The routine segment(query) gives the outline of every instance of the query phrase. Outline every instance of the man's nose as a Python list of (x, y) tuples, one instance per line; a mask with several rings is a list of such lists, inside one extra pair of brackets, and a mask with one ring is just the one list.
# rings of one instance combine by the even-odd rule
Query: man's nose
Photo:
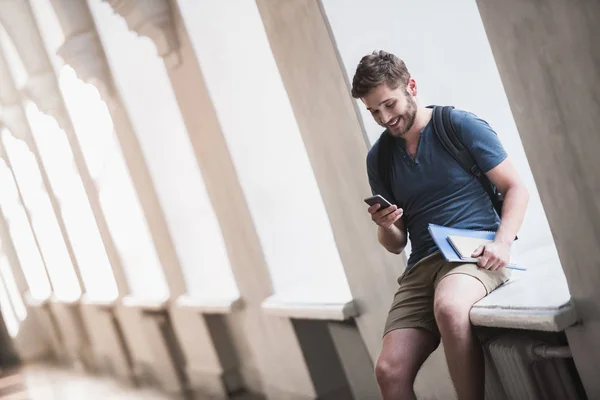
[(392, 114), (388, 112), (384, 111), (381, 111), (381, 118), (383, 123), (387, 125), (390, 121), (392, 118)]

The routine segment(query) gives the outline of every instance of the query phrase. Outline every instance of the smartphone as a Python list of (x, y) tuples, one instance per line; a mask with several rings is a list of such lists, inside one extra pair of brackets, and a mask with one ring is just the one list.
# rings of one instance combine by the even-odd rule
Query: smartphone
[(382, 210), (392, 205), (391, 203), (382, 196), (380, 195), (376, 195), (371, 197), (364, 199), (365, 203), (371, 206), (376, 204), (380, 204), (380, 209), (378, 210)]

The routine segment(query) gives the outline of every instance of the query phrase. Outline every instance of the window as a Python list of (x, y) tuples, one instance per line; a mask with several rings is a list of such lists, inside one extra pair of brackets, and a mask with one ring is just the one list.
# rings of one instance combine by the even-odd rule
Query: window
[(24, 208), (20, 200), (13, 176), (3, 160), (0, 160), (0, 186), (3, 188), (0, 191), (0, 206), (5, 220), (26, 280), (28, 284), (31, 296), (35, 299), (44, 299), (50, 296), (51, 290), (44, 264)]
[(69, 238), (72, 244), (88, 297), (110, 301), (118, 296), (118, 291), (106, 251), (84, 188), (76, 167), (70, 145), (65, 133), (57, 124), (53, 118), (40, 112), (35, 104), (28, 102), (26, 108), (28, 118), (32, 127), (33, 136), (39, 150), (42, 162), (49, 178), (50, 184), (57, 199)]
[(72, 119), (85, 161), (99, 194), (100, 204), (107, 221), (108, 226), (120, 256), (129, 286), (133, 295), (149, 299), (165, 299), (169, 292), (163, 270), (155, 248), (151, 234), (114, 130), (111, 117), (106, 106), (95, 87), (80, 80), (70, 66), (61, 67), (60, 85)]
[(60, 300), (76, 300), (81, 294), (81, 290), (53, 209), (48, 195), (43, 186), (41, 176), (34, 156), (23, 141), (15, 138), (6, 130), (2, 134), (2, 140), (7, 152), (27, 209), (31, 216), (32, 225), (42, 253), (55, 294)]

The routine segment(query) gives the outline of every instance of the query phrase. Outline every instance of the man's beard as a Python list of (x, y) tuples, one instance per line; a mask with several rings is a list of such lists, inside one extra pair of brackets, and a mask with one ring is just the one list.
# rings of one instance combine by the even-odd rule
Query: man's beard
[(407, 103), (407, 108), (405, 112), (400, 115), (401, 121), (404, 121), (404, 126), (397, 130), (394, 131), (390, 129), (390, 133), (394, 136), (398, 137), (402, 137), (413, 127), (416, 117), (417, 110), (417, 106), (416, 102), (412, 96), (407, 92), (405, 92), (405, 96)]

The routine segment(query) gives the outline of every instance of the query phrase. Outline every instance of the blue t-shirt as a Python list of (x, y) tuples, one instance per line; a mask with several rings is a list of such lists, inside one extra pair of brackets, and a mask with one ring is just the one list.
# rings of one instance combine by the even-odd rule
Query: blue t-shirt
[[(412, 247), (412, 252), (408, 261), (407, 270), (416, 264), (420, 259), (437, 251), (437, 247), (430, 235), (428, 229), (429, 223), (452, 227), (479, 230), (497, 230), (500, 220), (487, 193), (475, 176), (464, 169), (442, 145), (433, 130), (433, 124), (431, 120), (421, 132), (416, 157), (412, 159), (406, 149), (404, 139), (396, 138), (396, 145), (393, 150), (392, 175), (392, 186), (393, 196), (390, 196), (379, 178), (378, 169), (378, 140), (371, 148), (367, 157), (367, 168), (370, 186), (373, 194), (379, 194), (388, 199), (396, 199), (398, 206), (404, 210), (403, 218), (407, 228)], [(488, 123), (471, 113), (454, 109), (451, 115), (453, 123), (461, 140), (470, 151), (478, 167), (485, 173), (500, 164), (507, 156), (505, 151), (497, 136)]]

